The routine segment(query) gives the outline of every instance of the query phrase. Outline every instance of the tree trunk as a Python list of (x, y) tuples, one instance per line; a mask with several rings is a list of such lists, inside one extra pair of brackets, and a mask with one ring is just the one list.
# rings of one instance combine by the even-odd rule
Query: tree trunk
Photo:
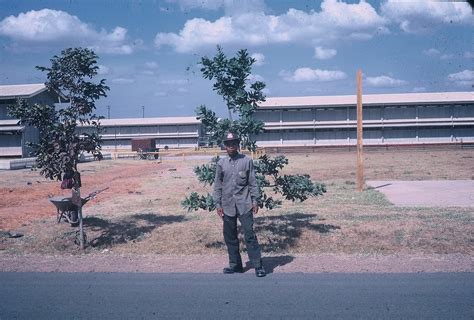
[(80, 204), (78, 207), (79, 228), (80, 234), (80, 247), (83, 251), (85, 248), (84, 233), (83, 226), (82, 207), (82, 199), (80, 193), (80, 189), (79, 187), (78, 192), (80, 199)]
[(80, 232), (79, 237), (79, 241), (81, 249), (83, 250), (85, 249), (84, 232), (83, 227), (82, 206), (82, 200), (80, 192), (80, 187), (78, 187), (72, 189), (72, 203), (77, 206), (78, 215), (79, 223), (79, 230)]
[(77, 190), (76, 199), (77, 203), (78, 211), (80, 238), (79, 240), (80, 244), (80, 247), (83, 251), (85, 248), (85, 241), (83, 225), (82, 206), (82, 199), (80, 191), (80, 189), (82, 185), (81, 180), (81, 176), (77, 168), (77, 165), (79, 161), (78, 158), (78, 153), (76, 153), (75, 161), (74, 164), (75, 174), (74, 178), (75, 188), (73, 188)]

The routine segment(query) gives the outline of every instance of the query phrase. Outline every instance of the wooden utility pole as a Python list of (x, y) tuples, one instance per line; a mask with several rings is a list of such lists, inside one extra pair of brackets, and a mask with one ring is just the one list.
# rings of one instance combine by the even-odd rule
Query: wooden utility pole
[(356, 187), (357, 185), (357, 191), (363, 191), (364, 182), (363, 161), (363, 120), (362, 97), (362, 82), (361, 77), (363, 72), (359, 69), (357, 73), (357, 182)]

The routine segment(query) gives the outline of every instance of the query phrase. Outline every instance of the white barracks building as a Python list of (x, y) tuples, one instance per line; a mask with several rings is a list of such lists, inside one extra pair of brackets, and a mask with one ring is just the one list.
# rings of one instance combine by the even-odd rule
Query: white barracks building
[[(440, 92), (436, 93), (376, 94), (362, 95), (363, 109), (363, 132), (364, 144), (369, 145), (470, 143), (474, 143), (474, 92)], [(357, 141), (356, 95), (340, 96), (277, 97), (270, 97), (261, 103), (256, 113), (256, 117), (265, 123), (264, 132), (255, 137), (259, 146), (326, 146), (355, 145)]]
[[(381, 94), (363, 95), (363, 129), (364, 145), (397, 145), (474, 144), (474, 92), (438, 92), (434, 93)], [(264, 132), (256, 136), (257, 145), (261, 147), (288, 147), (351, 146), (357, 143), (356, 95), (341, 96), (275, 97), (269, 97), (259, 105), (254, 117), (264, 122)], [(157, 148), (186, 148), (198, 146), (199, 142), (205, 140), (202, 123), (193, 116), (176, 117), (105, 119), (101, 119), (103, 146), (104, 150), (131, 149), (131, 140), (138, 138), (154, 138)], [(48, 91), (43, 84), (0, 86), (0, 157), (27, 157), (30, 151), (26, 147), (26, 141), (38, 141), (38, 131), (34, 128), (21, 126), (18, 119), (12, 119), (7, 113), (7, 106), (15, 104), (17, 98), (27, 99), (29, 103), (57, 104), (65, 101), (60, 95)], [(78, 128), (81, 133), (93, 129), (85, 125)]]
[[(125, 149), (131, 149), (131, 145), (132, 139), (145, 138), (154, 139), (157, 148), (162, 148), (166, 147), (173, 148), (186, 148), (198, 146), (198, 140), (201, 134), (202, 123), (195, 117), (158, 117), (156, 118), (135, 118), (113, 119), (103, 119), (99, 121), (103, 129), (102, 134), (102, 147), (104, 150)], [(85, 133), (93, 129), (87, 125), (80, 126), (80, 132)]]

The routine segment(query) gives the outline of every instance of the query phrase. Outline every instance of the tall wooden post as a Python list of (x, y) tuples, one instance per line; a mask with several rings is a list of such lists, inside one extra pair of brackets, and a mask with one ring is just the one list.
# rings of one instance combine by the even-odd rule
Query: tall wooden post
[(361, 77), (363, 72), (359, 69), (357, 73), (357, 182), (356, 187), (357, 185), (357, 191), (363, 191), (364, 182), (363, 149), (363, 120), (362, 97), (362, 82)]

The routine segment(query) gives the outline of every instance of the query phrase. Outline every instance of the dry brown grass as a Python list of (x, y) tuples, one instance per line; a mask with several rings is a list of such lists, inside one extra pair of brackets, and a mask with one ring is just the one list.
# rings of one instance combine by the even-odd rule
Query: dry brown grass
[[(345, 253), (371, 254), (416, 253), (452, 253), (473, 254), (472, 226), (473, 216), (472, 208), (403, 208), (392, 206), (379, 191), (367, 190), (361, 193), (355, 191), (355, 154), (340, 151), (309, 154), (287, 155), (290, 162), (284, 173), (309, 173), (313, 179), (326, 183), (328, 191), (324, 196), (297, 203), (285, 202), (281, 208), (269, 211), (261, 210), (257, 216), (255, 225), (264, 253), (290, 254)], [(119, 254), (221, 254), (225, 252), (221, 231), (221, 221), (215, 214), (201, 211), (188, 213), (180, 207), (180, 201), (192, 191), (206, 192), (211, 190), (198, 183), (192, 171), (193, 166), (206, 162), (195, 160), (166, 162), (121, 160), (81, 164), (84, 182), (83, 194), (107, 185), (111, 188), (84, 206), (86, 231), (89, 245), (85, 252), (106, 251)], [(67, 254), (80, 252), (73, 241), (76, 229), (65, 223), (55, 224), (55, 209), (45, 198), (48, 193), (59, 193), (58, 184), (42, 179), (36, 171), (0, 171), (0, 219), (11, 222), (0, 228), (23, 233), (25, 237), (14, 239), (0, 238), (0, 252), (8, 253)], [(366, 152), (365, 165), (366, 179), (381, 180), (474, 179), (474, 150), (440, 151)], [(22, 205), (24, 201), (34, 203), (34, 207)]]

